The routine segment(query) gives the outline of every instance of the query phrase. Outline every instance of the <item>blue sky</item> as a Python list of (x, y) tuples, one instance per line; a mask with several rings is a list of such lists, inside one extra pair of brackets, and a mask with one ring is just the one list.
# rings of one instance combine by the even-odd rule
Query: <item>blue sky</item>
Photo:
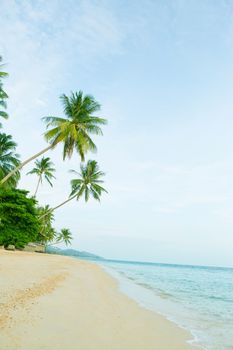
[[(103, 197), (102, 203), (71, 203), (56, 213), (56, 224), (58, 228), (69, 227), (74, 235), (73, 247), (93, 252), (107, 257), (166, 262), (204, 264), (233, 266), (233, 137), (233, 3), (229, 1), (180, 1), (109, 1), (23, 1), (1, 0), (1, 21), (0, 52), (6, 62), (10, 76), (5, 86), (10, 96), (9, 105), (10, 120), (5, 123), (5, 131), (13, 134), (23, 159), (46, 146), (42, 136), (45, 128), (40, 118), (46, 115), (60, 115), (62, 111), (59, 99), (60, 94), (81, 89), (86, 93), (91, 93), (102, 105), (101, 115), (107, 117), (109, 124), (104, 129), (104, 138), (96, 138), (99, 154), (87, 156), (98, 160), (102, 169), (106, 171), (106, 186), (110, 194)], [(53, 189), (45, 185), (39, 191), (39, 202), (55, 205), (64, 200), (69, 193), (70, 169), (78, 169), (80, 160), (76, 155), (71, 161), (61, 162), (61, 151), (59, 147), (49, 155), (57, 166), (57, 179)], [(34, 191), (37, 179), (24, 175), (31, 169), (31, 165), (24, 170), (20, 185)]]

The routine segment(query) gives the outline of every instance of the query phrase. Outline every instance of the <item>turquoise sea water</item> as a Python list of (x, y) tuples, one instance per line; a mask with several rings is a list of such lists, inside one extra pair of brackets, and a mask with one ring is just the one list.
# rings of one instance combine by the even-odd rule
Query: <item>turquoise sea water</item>
[(135, 299), (142, 305), (164, 315), (169, 319), (175, 322), (192, 333), (194, 342), (198, 343), (203, 349), (212, 350), (233, 350), (233, 269), (229, 268), (225, 268), (194, 266), (130, 262), (110, 261), (105, 261), (102, 265), (113, 275), (120, 281), (120, 289), (131, 297)]

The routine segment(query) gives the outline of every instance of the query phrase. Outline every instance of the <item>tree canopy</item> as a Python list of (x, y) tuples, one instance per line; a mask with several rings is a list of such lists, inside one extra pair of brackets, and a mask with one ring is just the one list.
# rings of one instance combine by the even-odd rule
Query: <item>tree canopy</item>
[(63, 159), (69, 158), (70, 159), (75, 149), (80, 156), (83, 162), (85, 155), (88, 151), (96, 151), (96, 146), (90, 136), (91, 135), (102, 135), (101, 126), (107, 123), (106, 119), (95, 116), (94, 114), (100, 110), (100, 104), (90, 95), (83, 95), (82, 91), (72, 93), (70, 97), (64, 94), (60, 97), (63, 107), (65, 118), (53, 116), (49, 116), (43, 118), (47, 125), (47, 128), (53, 127), (45, 133), (46, 140), (50, 142), (53, 147), (59, 143), (63, 143)]
[[(7, 135), (4, 133), (0, 133), (0, 178), (2, 178), (6, 175), (13, 169), (20, 164), (19, 157), (19, 156), (16, 152), (15, 153), (17, 144), (14, 142), (11, 135)], [(14, 173), (14, 174), (4, 185), (4, 186), (11, 187), (15, 187), (20, 177), (20, 172), (18, 171)]]
[[(87, 202), (90, 196), (99, 201), (103, 192), (107, 192), (101, 185), (104, 173), (100, 171), (96, 161), (89, 160), (86, 164), (82, 163), (80, 167), (81, 173), (73, 172), (79, 176), (71, 181), (72, 192), (67, 200), (54, 208), (50, 208), (49, 205), (42, 206), (38, 206), (35, 197), (39, 187), (44, 179), (52, 186), (52, 181), (55, 177), (54, 174), (55, 170), (54, 165), (48, 156), (35, 161), (35, 167), (27, 174), (34, 174), (38, 176), (38, 180), (33, 197), (28, 196), (29, 191), (17, 189), (18, 182), (20, 178), (20, 170), (28, 163), (37, 158), (46, 152), (54, 149), (60, 142), (63, 150), (63, 160), (72, 156), (75, 151), (78, 154), (83, 162), (87, 151), (96, 151), (97, 147), (92, 139), (92, 135), (102, 135), (102, 131), (101, 126), (107, 123), (106, 119), (96, 116), (95, 113), (100, 111), (100, 104), (90, 95), (84, 95), (82, 91), (77, 92), (72, 92), (70, 96), (64, 94), (60, 97), (63, 105), (63, 117), (51, 116), (43, 117), (47, 130), (44, 135), (48, 143), (47, 147), (23, 162), (20, 162), (20, 157), (16, 152), (16, 144), (11, 136), (0, 131), (0, 245), (8, 246), (13, 244), (17, 249), (22, 249), (30, 242), (34, 243), (36, 242), (48, 245), (58, 244), (63, 243), (67, 245), (71, 244), (72, 234), (68, 228), (63, 228), (58, 232), (53, 225), (54, 221), (53, 211), (62, 206), (73, 199), (79, 200), (83, 196)], [(8, 73), (4, 71), (4, 65), (1, 64), (2, 60), (0, 55), (0, 118), (9, 118), (6, 112), (8, 95), (3, 89), (3, 79), (7, 77)]]
[(36, 208), (36, 202), (34, 198), (28, 198), (28, 192), (24, 190), (14, 189), (0, 189), (0, 245), (4, 245), (6, 247), (11, 244), (18, 248), (23, 248), (26, 244), (30, 242), (34, 242), (38, 241), (40, 232), (40, 222), (38, 219)]
[(51, 179), (55, 179), (55, 176), (53, 174), (55, 171), (54, 165), (50, 159), (49, 157), (44, 157), (40, 160), (36, 160), (35, 163), (35, 167), (27, 174), (36, 174), (38, 177), (38, 181), (34, 195), (35, 196), (36, 196), (39, 186), (43, 182), (43, 178), (49, 183), (52, 188), (53, 185), (51, 181), (53, 180)]
[(97, 148), (90, 135), (102, 135), (102, 131), (101, 126), (106, 124), (108, 120), (92, 115), (96, 112), (100, 110), (100, 104), (96, 102), (93, 96), (89, 95), (83, 95), (83, 91), (72, 93), (70, 97), (64, 94), (61, 97), (64, 109), (65, 118), (54, 116), (49, 116), (42, 118), (46, 123), (47, 129), (51, 129), (45, 133), (45, 139), (49, 142), (49, 146), (24, 161), (7, 174), (5, 177), (0, 180), (0, 184), (5, 183), (13, 175), (27, 164), (49, 150), (55, 148), (59, 143), (63, 144), (63, 160), (72, 156), (75, 150), (80, 156), (82, 161), (84, 161), (85, 155), (88, 151), (96, 151)]

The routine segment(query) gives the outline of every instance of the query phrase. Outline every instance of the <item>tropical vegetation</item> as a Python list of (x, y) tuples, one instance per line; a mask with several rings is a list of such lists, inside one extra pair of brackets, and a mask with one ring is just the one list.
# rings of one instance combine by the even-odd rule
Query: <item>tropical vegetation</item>
[(70, 230), (66, 228), (62, 228), (61, 231), (56, 234), (53, 241), (49, 241), (50, 244), (48, 245), (53, 245), (57, 244), (64, 243), (66, 246), (71, 244), (72, 239), (72, 235)]
[(23, 162), (0, 181), (0, 184), (5, 183), (14, 173), (33, 160), (51, 149), (54, 149), (59, 143), (63, 143), (63, 160), (71, 157), (75, 150), (80, 155), (82, 162), (85, 158), (85, 154), (89, 151), (96, 152), (97, 148), (90, 135), (102, 135), (102, 131), (101, 126), (106, 124), (106, 119), (95, 116), (94, 113), (100, 110), (100, 104), (96, 102), (93, 96), (89, 95), (83, 95), (82, 90), (77, 93), (72, 92), (70, 97), (64, 94), (60, 97), (63, 105), (65, 118), (53, 116), (48, 116), (43, 118), (46, 124), (46, 128), (50, 130), (45, 132), (45, 138), (49, 145), (41, 151), (37, 153)]
[[(4, 133), (0, 133), (0, 178), (4, 177), (16, 167), (20, 164), (20, 161), (19, 156), (16, 152), (16, 149), (17, 145), (13, 140), (11, 135), (8, 135)], [(20, 172), (16, 171), (12, 177), (4, 184), (4, 187), (15, 187), (17, 184), (20, 178)]]
[(34, 195), (36, 197), (37, 192), (40, 184), (42, 184), (43, 180), (43, 178), (49, 183), (52, 188), (53, 185), (51, 181), (53, 180), (51, 179), (55, 179), (55, 176), (53, 175), (55, 171), (54, 165), (48, 156), (46, 159), (44, 156), (41, 160), (36, 160), (35, 163), (35, 167), (27, 174), (35, 174), (38, 176), (38, 180)]
[[(21, 163), (17, 150), (17, 146), (12, 136), (0, 131), (0, 244), (7, 248), (10, 244), (18, 249), (22, 249), (29, 243), (39, 243), (48, 247), (62, 243), (66, 245), (71, 244), (72, 234), (69, 228), (56, 229), (54, 211), (74, 199), (79, 200), (83, 196), (86, 202), (92, 197), (99, 202), (103, 192), (107, 193), (106, 189), (102, 186), (104, 173), (100, 170), (96, 160), (89, 160), (84, 164), (86, 155), (89, 151), (96, 152), (97, 148), (91, 136), (102, 135), (102, 126), (106, 124), (106, 119), (96, 115), (100, 110), (100, 104), (90, 95), (84, 95), (82, 91), (72, 92), (70, 96), (64, 94), (60, 97), (63, 107), (64, 116), (49, 116), (42, 118), (46, 125), (44, 136), (48, 144), (46, 148)], [(70, 196), (65, 201), (54, 207), (47, 204), (41, 207), (36, 198), (40, 187), (45, 180), (52, 188), (55, 177), (55, 167), (50, 157), (37, 158), (49, 150), (53, 150), (58, 144), (62, 144), (62, 160), (70, 159), (75, 152), (81, 159), (80, 172), (70, 171), (77, 176), (71, 180), (71, 189)], [(27, 164), (35, 159), (34, 167), (26, 175), (37, 175), (37, 182), (32, 196), (28, 190), (17, 188), (21, 175), (21, 169)], [(8, 118), (6, 101), (8, 96), (3, 87), (3, 79), (9, 75), (0, 63), (0, 117), (6, 119)], [(0, 124), (1, 130), (4, 125)], [(3, 60), (0, 55), (0, 62)]]
[(44, 244), (46, 244), (53, 241), (56, 234), (56, 230), (54, 227), (54, 219), (55, 221), (54, 215), (51, 211), (50, 213), (50, 209), (49, 205), (46, 205), (42, 207), (38, 207), (37, 210), (38, 217), (40, 218), (39, 223), (40, 221), (40, 241)]
[(80, 173), (74, 170), (69, 171), (71, 172), (79, 176), (79, 177), (71, 180), (71, 192), (69, 198), (53, 208), (49, 210), (40, 217), (43, 218), (47, 215), (51, 214), (52, 212), (61, 207), (69, 202), (74, 199), (79, 200), (83, 195), (86, 202), (92, 197), (96, 200), (100, 201), (100, 198), (103, 192), (107, 193), (106, 189), (99, 185), (103, 183), (102, 177), (106, 174), (99, 170), (99, 166), (95, 160), (90, 160), (85, 164), (80, 164)]
[(36, 214), (37, 211), (36, 206), (36, 202), (34, 198), (28, 196), (28, 192), (24, 190), (15, 189), (1, 189), (0, 192), (0, 245), (4, 245), (6, 247), (9, 245), (13, 245), (17, 248), (23, 248), (27, 243), (32, 242), (36, 242), (39, 240), (40, 228), (40, 224)]
[[(8, 98), (8, 96), (6, 92), (4, 91), (3, 86), (3, 79), (7, 77), (8, 75), (8, 73), (3, 70), (5, 65), (1, 64), (2, 60), (2, 58), (0, 55), (0, 117), (7, 119), (8, 117), (8, 115), (6, 111), (7, 104), (6, 101)], [(0, 127), (1, 129), (2, 125), (0, 122)]]

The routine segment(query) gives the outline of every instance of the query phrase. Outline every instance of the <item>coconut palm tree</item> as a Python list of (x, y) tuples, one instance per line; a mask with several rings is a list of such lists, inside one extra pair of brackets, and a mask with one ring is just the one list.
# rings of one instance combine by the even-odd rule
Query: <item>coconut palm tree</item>
[[(8, 73), (4, 72), (3, 70), (3, 66), (4, 65), (0, 64), (0, 109), (0, 116), (6, 119), (8, 118), (8, 114), (1, 108), (6, 109), (7, 105), (6, 104), (6, 100), (8, 97), (8, 96), (4, 90), (3, 91), (3, 86), (2, 79), (8, 76)], [(2, 57), (0, 55), (0, 62), (2, 61)], [(0, 124), (0, 129), (1, 127), (1, 122)]]
[(80, 177), (72, 180), (71, 181), (71, 193), (68, 199), (63, 202), (52, 209), (48, 212), (39, 217), (42, 218), (62, 206), (74, 199), (79, 200), (83, 195), (87, 203), (91, 195), (95, 200), (99, 201), (103, 191), (107, 193), (107, 192), (100, 184), (104, 182), (100, 179), (106, 174), (104, 172), (100, 171), (97, 162), (94, 160), (89, 160), (86, 165), (81, 163), (80, 168), (81, 172), (79, 173), (73, 170), (70, 171)]
[(70, 243), (71, 245), (71, 240), (73, 239), (72, 235), (69, 229), (65, 228), (64, 228), (57, 234), (57, 238), (55, 243), (54, 244), (62, 243), (63, 242), (67, 247)]
[(36, 160), (35, 163), (35, 167), (28, 173), (26, 174), (35, 174), (38, 176), (38, 180), (34, 195), (35, 198), (40, 184), (42, 184), (43, 178), (44, 176), (44, 179), (50, 184), (51, 188), (53, 185), (51, 181), (51, 180), (56, 178), (55, 177), (53, 174), (55, 172), (55, 168), (53, 168), (53, 164), (54, 165), (51, 161), (49, 157), (45, 158), (44, 156), (41, 160)]
[(49, 142), (49, 146), (44, 149), (20, 164), (17, 168), (10, 172), (6, 177), (2, 179), (0, 183), (4, 183), (6, 181), (18, 170), (19, 170), (28, 163), (51, 149), (54, 149), (59, 143), (63, 143), (63, 160), (71, 157), (74, 151), (77, 151), (83, 161), (87, 152), (89, 151), (96, 152), (96, 146), (90, 136), (91, 135), (102, 135), (101, 125), (105, 125), (107, 120), (93, 115), (100, 110), (100, 104), (90, 95), (83, 95), (82, 90), (77, 93), (71, 93), (70, 98), (64, 94), (61, 97), (61, 101), (63, 105), (65, 118), (50, 116), (42, 118), (46, 122), (47, 128), (51, 128), (45, 133), (45, 139)]
[(73, 238), (71, 233), (69, 229), (64, 228), (59, 232), (57, 232), (53, 229), (54, 234), (45, 241), (42, 241), (46, 244), (47, 248), (49, 246), (57, 245), (55, 244), (65, 243), (66, 246), (70, 245)]
[(49, 205), (45, 205), (45, 206), (37, 208), (37, 214), (39, 218), (43, 215), (43, 219), (40, 220), (40, 230), (39, 241), (46, 245), (49, 243), (47, 242), (51, 242), (55, 240), (57, 235), (55, 228), (53, 226), (54, 216), (50, 209)]
[[(15, 152), (17, 144), (12, 140), (12, 136), (11, 135), (7, 135), (4, 133), (0, 133), (0, 177), (2, 178), (7, 174), (14, 168), (18, 166), (20, 164), (19, 155)], [(19, 171), (16, 171), (13, 176), (8, 180), (7, 186), (11, 187), (15, 187), (20, 177), (20, 175)]]

